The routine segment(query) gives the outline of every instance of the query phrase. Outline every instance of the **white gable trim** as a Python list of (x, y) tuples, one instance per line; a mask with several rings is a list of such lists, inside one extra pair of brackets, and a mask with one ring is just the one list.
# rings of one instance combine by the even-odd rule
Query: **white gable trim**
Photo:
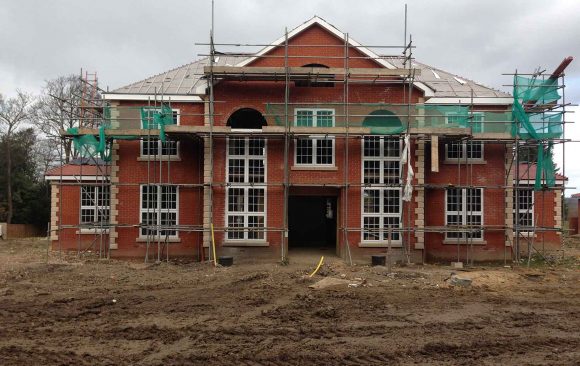
[(509, 105), (513, 104), (513, 98), (509, 97), (474, 97), (473, 99), (469, 97), (434, 97), (425, 102), (427, 104), (438, 104), (461, 105), (468, 105), (472, 104), (479, 105)]
[[(317, 16), (315, 16), (308, 21), (295, 28), (288, 33), (288, 37), (289, 39), (293, 37), (314, 24), (318, 24), (339, 38), (344, 40), (344, 34), (323, 19)], [(396, 69), (396, 67), (380, 57), (369, 49), (360, 45), (360, 44), (349, 37), (349, 44), (368, 56), (374, 58), (374, 61), (387, 68), (392, 69)], [(264, 48), (257, 53), (256, 56), (251, 57), (235, 65), (237, 66), (245, 66), (258, 58), (258, 57), (263, 55), (285, 42), (285, 36), (282, 36), (271, 45)]]

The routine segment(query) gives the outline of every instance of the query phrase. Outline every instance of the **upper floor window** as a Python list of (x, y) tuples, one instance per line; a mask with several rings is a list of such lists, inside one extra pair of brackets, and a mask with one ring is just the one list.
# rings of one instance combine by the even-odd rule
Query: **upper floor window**
[(151, 235), (155, 236), (159, 235), (162, 237), (176, 238), (178, 234), (176, 227), (178, 224), (178, 203), (179, 191), (177, 186), (167, 185), (141, 185), (141, 204), (140, 209), (141, 221), (140, 236), (145, 237)]
[[(160, 139), (156, 137), (144, 137), (141, 142), (140, 151), (140, 155), (143, 157), (179, 157), (179, 142), (168, 139), (164, 142), (160, 141)], [(153, 116), (155, 112), (160, 112), (161, 108), (148, 107), (143, 108), (142, 121), (142, 129), (150, 128), (153, 129), (158, 129), (159, 125), (154, 120)], [(173, 116), (173, 120), (176, 125), (179, 125), (180, 119), (180, 114), (178, 109), (172, 109)]]
[(446, 160), (461, 162), (461, 160), (483, 160), (484, 156), (484, 146), (483, 142), (479, 141), (467, 141), (465, 142), (450, 142), (446, 143), (445, 148), (445, 156)]
[[(295, 140), (296, 147), (295, 150), (295, 165), (323, 165), (330, 166), (334, 165), (334, 160), (335, 140), (333, 136), (328, 136), (324, 135), (318, 136), (315, 135), (310, 137), (300, 137)], [(335, 121), (335, 114), (333, 109), (295, 109), (295, 125), (299, 127), (334, 127)]]

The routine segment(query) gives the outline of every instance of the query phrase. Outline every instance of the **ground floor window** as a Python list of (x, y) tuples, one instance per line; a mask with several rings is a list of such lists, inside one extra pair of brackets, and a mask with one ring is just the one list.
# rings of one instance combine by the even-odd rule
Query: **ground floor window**
[(109, 222), (110, 186), (99, 186), (85, 185), (81, 187), (81, 200), (80, 223), (83, 224), (103, 224)]
[(380, 241), (385, 242), (389, 240), (389, 234), (391, 241), (400, 241), (400, 234), (398, 230), (401, 224), (400, 218), (401, 216), (401, 189), (382, 189), (372, 188), (363, 190), (363, 241)]
[(514, 199), (513, 214), (514, 226), (519, 225), (521, 231), (528, 231), (534, 224), (534, 193), (532, 188), (525, 187), (525, 188), (514, 189)]
[[(463, 188), (452, 188), (446, 190), (446, 203), (445, 222), (447, 227), (451, 229), (455, 228), (457, 231), (450, 231), (446, 232), (446, 239), (483, 239), (483, 232), (477, 229), (483, 225), (483, 190), (480, 188), (473, 188), (467, 189)], [(465, 228), (470, 226), (474, 228)]]
[(142, 237), (151, 235), (155, 236), (159, 234), (164, 237), (174, 238), (178, 236), (178, 232), (175, 228), (178, 224), (178, 201), (179, 191), (177, 186), (165, 185), (141, 185), (141, 208), (140, 212), (141, 220), (141, 225), (140, 234)]
[(228, 229), (226, 236), (228, 240), (265, 240), (266, 210), (265, 206), (266, 196), (266, 141), (262, 138), (232, 137), (228, 139), (226, 172), (228, 185), (226, 203), (226, 222)]

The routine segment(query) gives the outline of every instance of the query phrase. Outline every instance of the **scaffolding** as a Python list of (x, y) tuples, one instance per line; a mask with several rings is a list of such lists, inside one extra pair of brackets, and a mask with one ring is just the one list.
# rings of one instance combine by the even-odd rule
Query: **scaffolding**
[[(76, 225), (63, 225), (61, 208), (57, 227), (50, 230), (59, 234), (66, 229), (78, 229), (78, 255), (98, 248), (99, 257), (110, 258), (112, 240), (120, 228), (133, 227), (147, 234), (145, 260), (170, 260), (170, 232), (197, 232), (203, 234), (197, 255), (202, 260), (216, 261), (208, 240), (214, 230), (225, 235), (228, 231), (261, 232), (270, 235), (280, 235), (280, 260), (284, 262), (288, 256), (288, 204), (291, 188), (298, 184), (291, 179), (289, 164), (291, 147), (296, 139), (319, 135), (342, 141), (344, 172), (343, 182), (325, 183), (299, 183), (301, 187), (339, 188), (343, 208), (339, 228), (340, 255), (351, 264), (352, 259), (349, 233), (373, 233), (373, 229), (349, 226), (349, 206), (354, 190), (359, 196), (368, 183), (352, 181), (349, 174), (352, 141), (365, 139), (370, 136), (396, 138), (403, 147), (398, 182), (376, 185), (385, 188), (399, 188), (402, 199), (398, 225), (388, 225), (386, 239), (390, 256), (393, 235), (400, 236), (402, 257), (411, 262), (413, 235), (457, 233), (457, 260), (473, 264), (475, 257), (473, 234), (498, 232), (505, 236), (504, 261), (521, 261), (522, 246), (527, 244), (528, 264), (533, 250), (542, 254), (545, 232), (562, 232), (562, 227), (544, 225), (543, 212), (535, 212), (531, 226), (520, 220), (533, 210), (535, 201), (522, 212), (518, 203), (523, 191), (529, 192), (531, 182), (544, 199), (548, 191), (560, 196), (568, 186), (554, 177), (553, 146), (566, 143), (565, 130), (567, 109), (563, 68), (549, 75), (539, 70), (531, 75), (513, 73), (514, 102), (511, 110), (485, 109), (475, 104), (472, 90), (468, 105), (427, 105), (412, 95), (420, 70), (413, 67), (413, 42), (405, 27), (404, 44), (399, 46), (364, 46), (352, 44), (348, 33), (342, 34), (343, 44), (290, 45), (286, 28), (283, 42), (271, 44), (245, 44), (215, 43), (212, 25), (209, 43), (197, 44), (209, 47), (208, 64), (198, 76), (206, 85), (203, 113), (172, 112), (172, 100), (165, 95), (163, 85), (144, 106), (112, 106), (94, 94), (106, 92), (98, 88), (96, 75), (80, 74), (84, 86), (79, 111), (79, 128), (62, 132), (62, 139), (72, 139), (80, 156), (96, 167), (95, 181), (87, 183), (82, 174), (72, 182), (64, 182), (62, 168), (58, 182), (60, 195), (66, 185), (99, 187), (99, 191), (115, 196), (121, 186), (144, 186), (158, 193), (165, 187), (198, 190), (209, 208), (201, 225), (164, 224), (159, 218), (170, 213), (167, 207), (145, 204), (147, 214), (156, 211), (156, 222), (140, 217), (139, 222), (122, 222), (118, 219), (110, 220), (96, 194), (94, 203), (101, 219), (96, 222)], [(262, 138), (283, 143), (284, 168), (282, 181), (260, 183), (265, 187), (282, 187), (283, 213), (282, 227), (242, 227), (214, 226), (214, 189), (229, 187), (229, 182), (215, 179), (213, 168), (216, 141), (223, 141), (233, 136)], [(419, 194), (450, 189), (486, 188), (502, 191), (508, 203), (515, 200), (512, 223), (506, 215), (505, 225), (489, 225), (473, 222), (441, 226), (415, 225), (411, 215), (422, 209), (413, 199)], [(506, 157), (503, 184), (474, 184), (473, 162), (466, 155), (456, 160), (457, 184), (441, 184), (425, 183), (426, 160), (421, 172), (414, 172), (411, 151), (426, 151), (428, 146), (438, 145), (440, 139), (449, 144), (478, 142), (503, 146)], [(158, 155), (146, 155), (147, 181), (134, 183), (114, 181), (112, 172), (118, 169), (118, 140), (149, 142), (155, 140), (176, 142), (192, 138), (196, 141), (209, 173), (194, 183), (177, 183), (172, 179), (171, 160), (162, 156), (162, 148), (157, 149)], [(283, 101), (264, 101), (266, 124), (260, 131), (233, 129), (225, 125), (224, 116), (214, 111), (223, 100), (216, 100), (215, 85), (221, 81), (283, 83)], [(217, 64), (218, 47), (267, 47), (277, 52), (251, 55), (258, 60), (280, 60), (284, 67), (225, 66)], [(342, 100), (323, 102), (294, 102), (291, 95), (291, 83), (342, 85)], [(402, 87), (402, 101), (398, 103), (362, 103), (353, 101), (350, 92), (354, 85), (396, 85)], [(401, 68), (354, 68), (351, 63), (361, 60), (383, 61), (393, 56), (351, 56), (359, 47), (400, 50)], [(319, 127), (296, 125), (297, 107), (334, 109), (334, 125)], [(295, 58), (336, 63), (342, 61), (343, 67), (290, 66)], [(176, 125), (174, 117), (203, 117), (204, 125)], [(82, 230), (94, 231), (94, 238), (88, 246), (82, 246), (80, 236)], [(295, 55), (296, 48), (326, 50), (320, 55)], [(522, 159), (520, 155), (524, 148), (537, 150), (537, 160)], [(248, 53), (234, 52), (228, 56), (247, 57)], [(328, 56), (334, 50), (342, 50), (342, 56)], [(541, 235), (541, 251), (534, 239)], [(382, 124), (397, 119), (400, 125)], [(468, 245), (458, 238), (465, 234)], [(372, 114), (378, 110), (390, 114)], [(561, 173), (565, 176), (564, 158)], [(423, 175), (423, 182), (417, 177), (417, 173)], [(422, 255), (424, 261), (426, 250), (423, 246)], [(236, 183), (242, 186), (254, 183)]]

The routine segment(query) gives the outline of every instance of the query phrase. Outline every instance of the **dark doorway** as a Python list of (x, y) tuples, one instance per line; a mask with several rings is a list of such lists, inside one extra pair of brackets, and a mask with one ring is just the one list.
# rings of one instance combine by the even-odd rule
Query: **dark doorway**
[(302, 196), (289, 196), (289, 238), (288, 236), (289, 249), (296, 248), (336, 248), (337, 213), (336, 206), (337, 201), (336, 197)]

